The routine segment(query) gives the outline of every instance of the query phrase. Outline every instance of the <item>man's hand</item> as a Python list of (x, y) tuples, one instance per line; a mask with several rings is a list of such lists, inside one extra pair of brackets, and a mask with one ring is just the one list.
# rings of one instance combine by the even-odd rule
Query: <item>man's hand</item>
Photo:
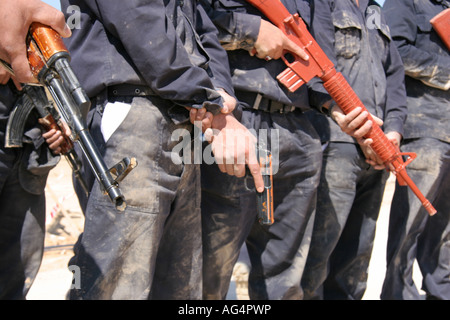
[(35, 82), (28, 63), (26, 52), (26, 38), (30, 25), (34, 22), (39, 22), (51, 27), (64, 37), (69, 37), (71, 34), (70, 28), (66, 25), (63, 13), (49, 5), (39, 0), (0, 0), (0, 59), (10, 64), (15, 74), (14, 79), (20, 83), (26, 83)]
[(64, 134), (59, 130), (52, 129), (47, 132), (43, 133), (42, 136), (46, 141), (50, 149), (54, 155), (57, 155), (61, 153), (61, 146), (67, 137), (70, 137), (71, 133), (71, 131), (68, 126), (64, 123), (63, 125), (65, 133)]
[[(374, 141), (370, 138), (364, 138), (364, 136), (368, 134), (372, 127), (373, 123), (372, 121), (367, 119), (369, 113), (366, 111), (361, 112), (363, 108), (358, 107), (346, 115), (345, 115), (338, 105), (334, 105), (331, 110), (331, 116), (336, 123), (340, 126), (341, 130), (352, 137), (356, 138), (366, 158), (366, 162), (371, 165), (378, 171), (387, 167), (370, 146)], [(401, 136), (398, 132), (388, 132), (386, 135), (393, 144), (398, 147), (400, 146)], [(377, 125), (382, 126), (383, 124), (382, 120), (372, 115), (372, 117)]]
[(0, 66), (0, 84), (3, 85), (7, 84), (10, 79), (11, 75), (7, 70)]
[[(371, 120), (367, 120), (369, 113), (366, 111), (361, 112), (363, 108), (359, 107), (356, 108), (346, 115), (344, 113), (338, 105), (334, 105), (331, 110), (331, 117), (340, 127), (343, 132), (357, 139), (362, 139), (371, 130), (373, 123)], [(376, 125), (383, 126), (383, 121), (377, 117), (372, 116), (375, 121)]]
[[(188, 108), (190, 112), (190, 122), (195, 125), (201, 124), (201, 129), (204, 133), (206, 129), (211, 128), (212, 123), (213, 119), (213, 113), (209, 112), (204, 108), (199, 109), (195, 108)], [(216, 90), (221, 94), (223, 101), (224, 106), (221, 111), (224, 114), (228, 114), (232, 112), (235, 108), (237, 104), (236, 99), (230, 95), (220, 88)]]
[(253, 51), (249, 54), (255, 55), (259, 58), (269, 60), (274, 59), (278, 59), (282, 56), (284, 51), (288, 51), (293, 53), (298, 56), (302, 59), (306, 61), (310, 58), (305, 51), (295, 43), (288, 38), (281, 30), (271, 23), (261, 18), (261, 24), (258, 36)]
[(213, 117), (212, 127), (205, 132), (205, 136), (206, 140), (212, 143), (212, 150), (220, 171), (234, 176), (241, 177), (245, 176), (246, 164), (253, 177), (256, 190), (263, 193), (264, 187), (264, 182), (262, 176), (261, 169), (256, 156), (256, 137), (251, 134), (232, 114), (220, 114)]
[(62, 135), (61, 131), (53, 129), (51, 129), (51, 130), (42, 134), (43, 137), (51, 150), (53, 154), (58, 155), (61, 151), (61, 147), (60, 147), (64, 140), (64, 136)]
[(223, 104), (224, 106), (221, 111), (222, 113), (227, 114), (232, 112), (235, 108), (237, 104), (237, 100), (226, 92), (226, 91), (221, 88), (217, 89), (217, 90), (221, 95), (223, 100)]
[(259, 192), (264, 192), (264, 182), (262, 176), (261, 169), (256, 154), (256, 137), (251, 134), (249, 130), (238, 121), (231, 113), (234, 109), (236, 105), (236, 99), (227, 94), (224, 90), (219, 89), (226, 107), (222, 109), (222, 113), (214, 116), (204, 108), (198, 109), (194, 108), (190, 108), (190, 121), (195, 125), (201, 126), (202, 132), (205, 132), (205, 139), (212, 144), (212, 151), (221, 172), (238, 177), (245, 177), (246, 165), (253, 177), (256, 190)]
[(197, 126), (204, 132), (209, 128), (211, 128), (211, 126), (213, 118), (213, 114), (204, 108), (199, 109), (195, 108), (189, 108), (189, 112), (190, 120), (191, 123)]
[[(367, 139), (363, 140), (358, 141), (363, 152), (366, 158), (366, 162), (377, 170), (381, 170), (387, 168), (385, 169), (391, 170), (392, 168), (386, 166), (382, 161), (371, 148), (370, 145), (373, 142), (372, 139)], [(387, 138), (398, 148), (400, 147), (400, 143), (402, 137), (400, 133), (394, 131), (386, 133)]]

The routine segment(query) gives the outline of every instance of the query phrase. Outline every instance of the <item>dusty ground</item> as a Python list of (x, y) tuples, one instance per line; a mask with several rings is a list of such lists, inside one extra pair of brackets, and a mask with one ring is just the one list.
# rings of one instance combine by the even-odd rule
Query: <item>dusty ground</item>
[[(69, 167), (66, 161), (62, 160), (58, 166), (51, 172), (46, 190), (47, 198), (47, 228), (46, 247), (42, 264), (36, 280), (27, 297), (30, 300), (64, 300), (72, 281), (72, 274), (67, 268), (68, 261), (72, 255), (72, 247), (83, 227), (84, 220), (75, 195), (73, 191)], [(388, 212), (392, 196), (394, 182), (391, 178), (388, 182), (379, 218), (373, 255), (369, 269), (368, 289), (363, 299), (368, 300), (378, 300), (385, 272), (385, 250), (387, 235)], [(242, 282), (234, 280), (245, 278), (245, 268), (240, 267), (242, 272), (236, 272), (231, 285), (228, 299), (247, 299), (246, 293), (242, 286)], [(414, 272), (415, 282), (420, 287), (421, 276), (419, 272)]]
[(73, 253), (72, 248), (78, 236), (82, 231), (84, 220), (75, 194), (73, 190), (71, 176), (71, 168), (63, 158), (56, 168), (51, 171), (46, 188), (47, 221), (46, 222), (47, 232), (46, 236), (44, 257), (36, 280), (27, 296), (28, 300), (63, 300), (72, 281), (72, 274), (67, 267), (67, 263)]

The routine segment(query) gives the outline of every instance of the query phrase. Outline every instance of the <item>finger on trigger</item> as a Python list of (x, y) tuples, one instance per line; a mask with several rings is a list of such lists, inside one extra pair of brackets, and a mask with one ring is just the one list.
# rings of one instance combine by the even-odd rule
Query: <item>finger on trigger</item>
[(292, 40), (288, 39), (286, 49), (293, 52), (294, 53), (302, 59), (306, 61), (309, 60), (309, 56), (304, 49), (303, 49), (294, 42)]
[(264, 181), (262, 175), (260, 166), (255, 153), (252, 148), (249, 154), (247, 165), (250, 172), (253, 177), (256, 190), (260, 193), (264, 191)]

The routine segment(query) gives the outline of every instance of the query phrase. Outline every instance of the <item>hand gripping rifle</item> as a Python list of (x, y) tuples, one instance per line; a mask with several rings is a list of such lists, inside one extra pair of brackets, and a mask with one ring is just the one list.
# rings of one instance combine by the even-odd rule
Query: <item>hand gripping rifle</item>
[[(277, 79), (292, 92), (315, 77), (319, 77), (323, 82), (325, 88), (343, 112), (347, 114), (359, 106), (367, 110), (341, 73), (336, 70), (334, 65), (329, 59), (309, 32), (305, 24), (298, 14), (291, 15), (280, 0), (246, 0), (259, 10), (291, 40), (308, 53), (310, 58), (307, 62), (291, 53), (295, 59), (288, 59), (285, 55), (281, 56), (288, 68), (278, 75)], [(365, 137), (373, 140), (371, 147), (387, 167), (391, 167), (400, 185), (408, 185), (421, 202), (424, 207), (430, 215), (434, 215), (436, 210), (420, 191), (408, 175), (405, 167), (416, 157), (416, 153), (402, 153), (386, 136), (379, 126), (375, 122), (369, 112), (368, 120), (372, 120), (373, 124), (371, 130)], [(403, 161), (403, 156), (408, 156), (407, 161)]]
[[(25, 85), (20, 93), (17, 102), (9, 116), (6, 130), (5, 143), (5, 148), (18, 148), (23, 147), (23, 142), (24, 128), (27, 120), (33, 111), (37, 113), (38, 117), (38, 122), (47, 132), (53, 129), (64, 132), (63, 124), (60, 120), (60, 117), (52, 102), (47, 97), (45, 89), (40, 86)], [(60, 146), (61, 150), (61, 154), (65, 156), (73, 172), (75, 177), (79, 182), (86, 194), (90, 194), (88, 188), (80, 172), (81, 168), (81, 164), (76, 153), (73, 148), (73, 144), (69, 137), (63, 134), (63, 141)]]
[(103, 191), (109, 196), (110, 200), (114, 203), (117, 210), (122, 211), (126, 208), (126, 201), (118, 185), (137, 164), (136, 158), (125, 158), (110, 169), (107, 168), (101, 155), (90, 134), (79, 110), (89, 110), (90, 102), (73, 71), (69, 63), (70, 55), (60, 35), (50, 27), (37, 23), (33, 23), (30, 28), (27, 43), (28, 58), (32, 73), (37, 79), (50, 93), (53, 100), (62, 119), (69, 127), (71, 131), (70, 139), (78, 143)]

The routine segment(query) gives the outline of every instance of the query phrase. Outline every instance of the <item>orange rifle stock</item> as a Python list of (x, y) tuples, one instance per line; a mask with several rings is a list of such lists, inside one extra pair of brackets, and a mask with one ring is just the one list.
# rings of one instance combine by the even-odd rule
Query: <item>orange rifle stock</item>
[[(309, 60), (305, 61), (294, 54), (295, 60), (291, 62), (283, 54), (282, 58), (288, 68), (276, 77), (292, 93), (316, 76), (320, 78), (326, 90), (346, 115), (357, 107), (367, 110), (361, 101), (340, 72), (336, 70), (334, 65), (309, 32), (305, 24), (298, 14), (291, 14), (279, 0), (246, 0), (258, 9), (292, 41), (302, 48), (310, 56)], [(430, 215), (434, 215), (437, 211), (421, 192), (408, 175), (405, 167), (416, 157), (416, 153), (402, 153), (386, 136), (380, 127), (375, 123), (373, 117), (369, 114), (367, 121), (371, 120), (373, 124), (371, 130), (365, 137), (373, 140), (371, 147), (387, 167), (395, 174), (400, 185), (408, 185), (421, 202), (424, 207)], [(403, 156), (408, 156), (407, 161), (403, 161)]]

